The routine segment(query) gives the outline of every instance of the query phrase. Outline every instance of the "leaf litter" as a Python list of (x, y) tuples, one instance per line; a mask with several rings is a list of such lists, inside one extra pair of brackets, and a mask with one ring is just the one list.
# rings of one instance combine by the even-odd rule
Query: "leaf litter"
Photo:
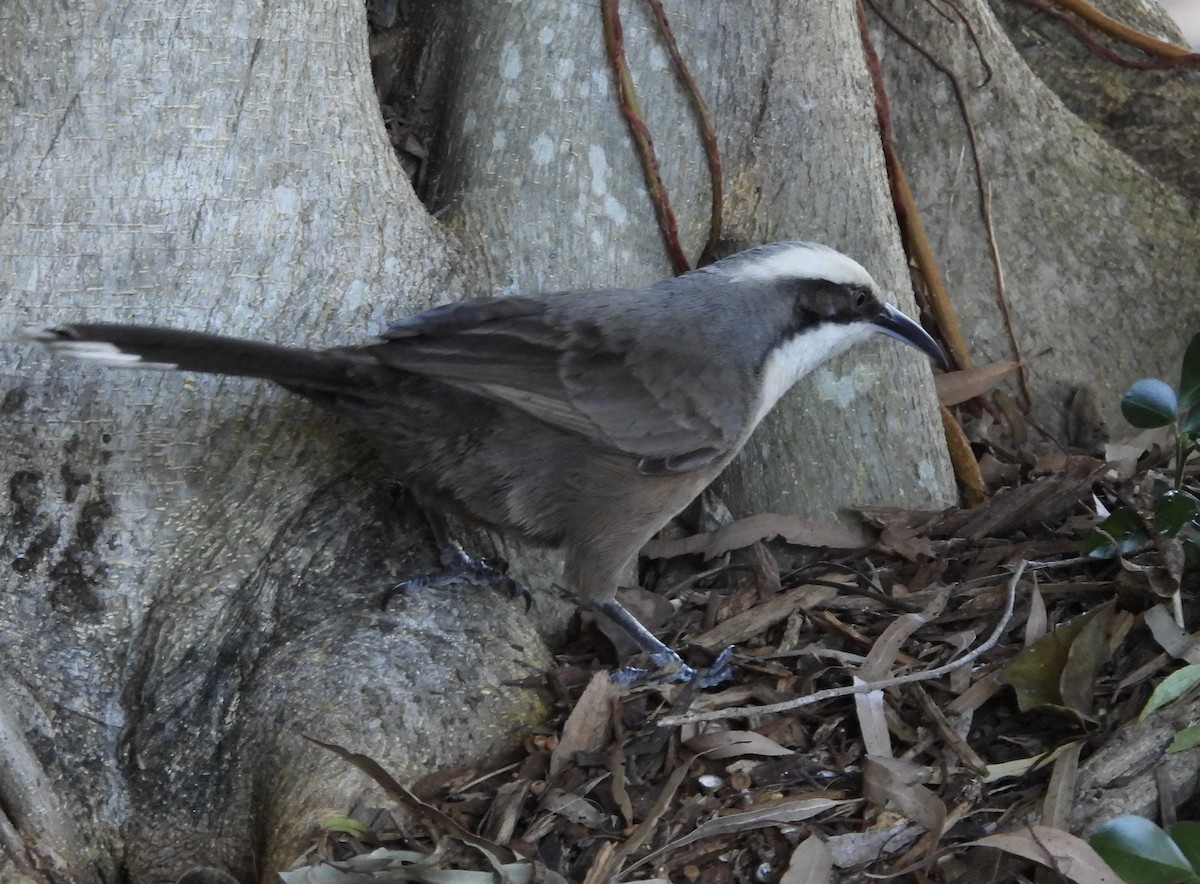
[[(328, 827), (285, 878), (293, 884), (309, 881), (773, 882), (846, 881), (978, 882), (1023, 880), (1040, 864), (1066, 882), (1118, 881), (1083, 838), (1116, 812), (1158, 813), (1171, 762), (1200, 754), (1187, 728), (1200, 718), (1200, 649), (1188, 626), (1200, 619), (1194, 574), (1181, 574), (1155, 542), (1110, 558), (1082, 555), (1085, 540), (1109, 512), (1125, 505), (1149, 514), (1158, 449), (1115, 465), (1082, 453), (1020, 457), (991, 446), (981, 461), (991, 497), (975, 508), (918, 513), (870, 506), (858, 512), (875, 531), (875, 544), (846, 554), (842, 531), (822, 532), (795, 518), (762, 514), (687, 538), (658, 541), (654, 554), (682, 556), (648, 565), (642, 582), (672, 602), (658, 632), (701, 668), (726, 645), (736, 645), (734, 676), (717, 688), (654, 684), (621, 691), (606, 676), (617, 661), (602, 635), (587, 621), (542, 684), (557, 700), (554, 718), (519, 735), (521, 749), (491, 768), (436, 771), (406, 790), (370, 759), (328, 746), (375, 778), (395, 804), (352, 814), (367, 831), (344, 825)], [(821, 554), (764, 539), (831, 537)]]

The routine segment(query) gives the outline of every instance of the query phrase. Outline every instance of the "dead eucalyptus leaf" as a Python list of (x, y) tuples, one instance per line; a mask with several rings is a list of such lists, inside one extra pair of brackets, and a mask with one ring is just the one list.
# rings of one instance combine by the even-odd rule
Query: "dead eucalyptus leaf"
[(739, 757), (750, 755), (765, 756), (783, 756), (795, 754), (794, 750), (786, 748), (768, 737), (752, 731), (731, 730), (707, 732), (689, 740), (683, 745), (698, 754), (703, 753), (706, 759), (719, 759)]
[(941, 835), (946, 818), (946, 807), (939, 797), (921, 784), (929, 780), (930, 772), (927, 767), (897, 758), (873, 756), (866, 756), (863, 767), (863, 796), (880, 808), (890, 805), (935, 835)]
[(863, 538), (838, 526), (819, 523), (796, 516), (774, 513), (760, 513), (731, 522), (713, 531), (681, 538), (651, 540), (643, 549), (643, 555), (652, 558), (667, 558), (684, 555), (701, 554), (707, 559), (715, 558), (732, 550), (746, 548), (759, 541), (769, 541), (777, 537), (790, 544), (815, 548), (854, 549), (863, 545)]
[(1003, 361), (966, 369), (935, 375), (935, 386), (939, 402), (946, 407), (956, 405), (988, 392), (1019, 369), (1021, 363), (1014, 361)]
[(1121, 880), (1086, 841), (1065, 831), (1045, 826), (1036, 826), (1009, 832), (996, 834), (971, 842), (966, 842), (968, 846), (987, 847), (1000, 850), (1038, 863), (1079, 884), (1122, 884)]
[(601, 751), (608, 743), (612, 701), (619, 696), (620, 691), (607, 672), (597, 672), (592, 678), (564, 724), (560, 740), (551, 754), (549, 772), (551, 780), (561, 770), (572, 763), (578, 751)]

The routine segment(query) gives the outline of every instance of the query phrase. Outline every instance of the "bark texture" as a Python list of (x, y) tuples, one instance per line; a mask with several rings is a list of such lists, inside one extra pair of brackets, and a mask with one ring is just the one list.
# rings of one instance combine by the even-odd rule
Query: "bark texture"
[[(1184, 345), (1200, 326), (1195, 280), (1200, 277), (1196, 199), (1181, 174), (1158, 175), (1148, 159), (1130, 155), (1099, 120), (1080, 118), (1028, 67), (985, 2), (960, 3), (977, 43), (958, 20), (945, 17), (928, 4), (882, 3), (883, 8), (961, 82), (979, 144), (984, 181), (975, 180), (968, 135), (948, 77), (889, 28), (875, 21), (894, 118), (898, 148), (976, 363), (1013, 358), (1009, 328), (1029, 366), (1034, 422), (1054, 439), (1064, 440), (1066, 406), (1076, 387), (1095, 382), (1114, 434), (1133, 434), (1117, 410), (1122, 392), (1137, 378), (1153, 374), (1175, 382)], [(980, 210), (980, 188), (990, 192), (993, 226), (1004, 279), (1008, 321), (997, 288)], [(1197, 74), (1181, 72), (1175, 89), (1187, 89), (1192, 113), (1183, 125), (1183, 142), (1196, 143)], [(1081, 57), (1076, 67), (1061, 61), (1051, 82), (1077, 84), (1088, 78)], [(1128, 6), (1114, 3), (1111, 13), (1120, 15)]]
[[(546, 709), (540, 693), (504, 684), (544, 669), (551, 661), (533, 621), (489, 594), (446, 591), (409, 596), (382, 612), (375, 603), (391, 577), (432, 564), (427, 535), (371, 454), (345, 426), (258, 383), (58, 366), (11, 336), (19, 327), (74, 319), (148, 321), (311, 344), (361, 340), (402, 313), (463, 295), (643, 283), (670, 273), (604, 57), (598, 5), (554, 2), (413, 4), (442, 20), (435, 33), (446, 76), (431, 145), (436, 218), (416, 198), (386, 142), (370, 80), (364, 11), (350, 0), (261, 5), (245, 0), (181, 8), (134, 0), (75, 6), (31, 2), (0, 5), (1, 82), (0, 225), (3, 451), (8, 493), (0, 501), (5, 556), (0, 607), (0, 802), (10, 814), (0, 843), (35, 843), (43, 872), (10, 850), (3, 880), (170, 880), (192, 865), (219, 866), (249, 881), (298, 853), (310, 828), (364, 788), (343, 764), (300, 738), (305, 732), (373, 755), (405, 781), (436, 765), (493, 758)], [(959, 2), (979, 41), (927, 3), (885, 6), (963, 80), (980, 140), (1014, 330), (1031, 367), (1036, 421), (1056, 433), (1067, 393), (1088, 380), (1109, 390), (1112, 415), (1123, 386), (1143, 374), (1173, 375), (1183, 343), (1200, 324), (1193, 283), (1200, 275), (1195, 189), (1068, 108), (1018, 53), (986, 4)], [(713, 112), (725, 162), (727, 251), (781, 238), (816, 238), (854, 255), (913, 309), (884, 175), (869, 82), (851, 3), (668, 2), (678, 41)], [(916, 354), (881, 340), (816, 373), (787, 398), (723, 483), (736, 511), (774, 509), (831, 519), (847, 504), (943, 505), (953, 497), (925, 365)], [(978, 362), (1011, 356), (993, 281), (963, 126), (945, 76), (873, 18), (902, 156)], [(707, 226), (708, 184), (693, 116), (643, 6), (623, 6), (629, 58), (690, 255), (698, 254)], [(545, 628), (563, 618), (545, 561), (522, 555)]]
[[(444, 154), (448, 226), (497, 273), (492, 285), (501, 292), (641, 284), (671, 273), (624, 121), (615, 112), (615, 88), (603, 48), (599, 4), (539, 2), (489, 5), (464, 18), (463, 56), (446, 123)], [(727, 207), (721, 242), (728, 253), (775, 239), (813, 239), (855, 255), (912, 312), (910, 289), (889, 201), (871, 92), (852, 4), (795, 4), (755, 0), (744, 4), (679, 4), (670, 9), (674, 33), (713, 115), (722, 155)], [(882, 341), (862, 347), (797, 384), (726, 473), (720, 488), (736, 512), (779, 511), (830, 519), (848, 504), (947, 505), (953, 489), (940, 435), (925, 359)], [(672, 197), (685, 250), (694, 260), (708, 233), (710, 191), (701, 142), (689, 98), (679, 84), (645, 4), (622, 6), (625, 39), (639, 97)]]
[(5, 280), (3, 391), (5, 463), (2, 704), (17, 750), (3, 758), (7, 783), (25, 784), (13, 824), (62, 880), (171, 880), (192, 864), (217, 865), (249, 880), (294, 856), (314, 825), (363, 789), (345, 765), (300, 738), (305, 733), (373, 753), (408, 780), (434, 765), (493, 756), (512, 745), (513, 731), (545, 714), (539, 693), (500, 684), (544, 669), (550, 657), (522, 608), (485, 594), (444, 590), (403, 598), (382, 612), (380, 595), (397, 576), (432, 564), (427, 534), (360, 441), (330, 418), (262, 384), (57, 364), (13, 336), (20, 327), (79, 319), (156, 322), (284, 341), (331, 343), (364, 339), (399, 314), (469, 292), (455, 250), (411, 192), (384, 137), (369, 74), (363, 9), (354, 3), (205, 5), (184, 9), (136, 3), (6, 5), (0, 14), (5, 90), (0, 260)]

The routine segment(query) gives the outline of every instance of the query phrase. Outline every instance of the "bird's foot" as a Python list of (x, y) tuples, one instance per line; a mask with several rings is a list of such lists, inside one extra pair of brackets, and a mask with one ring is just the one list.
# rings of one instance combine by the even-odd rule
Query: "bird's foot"
[(699, 671), (689, 666), (676, 653), (657, 638), (630, 612), (615, 598), (594, 601), (592, 605), (594, 610), (617, 626), (645, 655), (653, 666), (646, 668), (630, 666), (621, 667), (612, 673), (612, 680), (623, 687), (645, 683), (692, 683), (701, 688), (715, 686), (729, 679), (733, 671), (730, 661), (733, 651), (733, 646), (725, 648), (716, 658), (711, 666)]
[(731, 661), (734, 649), (732, 645), (722, 650), (709, 667), (699, 669), (689, 666), (674, 652), (668, 650), (668, 654), (657, 653), (651, 656), (652, 668), (624, 666), (613, 671), (610, 677), (619, 687), (628, 687), (636, 685), (662, 683), (668, 684), (691, 683), (698, 688), (714, 687), (727, 681), (732, 677), (734, 670)]
[(512, 598), (523, 599), (527, 613), (532, 605), (532, 595), (525, 586), (507, 573), (509, 563), (503, 559), (492, 560), (485, 557), (468, 555), (455, 541), (442, 546), (440, 568), (410, 577), (393, 585), (384, 596), (383, 604), (385, 608), (396, 595), (459, 583), (466, 583), (474, 587), (502, 589)]

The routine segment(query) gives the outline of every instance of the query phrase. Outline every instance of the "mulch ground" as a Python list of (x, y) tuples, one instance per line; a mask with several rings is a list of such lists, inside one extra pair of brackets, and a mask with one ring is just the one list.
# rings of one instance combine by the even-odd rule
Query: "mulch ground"
[[(1190, 693), (1139, 721), (1155, 685), (1197, 653), (1182, 624), (1196, 623), (1195, 576), (1184, 577), (1172, 550), (1160, 542), (1119, 559), (1082, 556), (1083, 544), (1105, 513), (1121, 506), (1147, 507), (1156, 474), (1145, 457), (1132, 478), (1091, 457), (1058, 454), (997, 468), (989, 481), (1004, 487), (979, 506), (931, 514), (874, 509), (861, 514), (879, 537), (871, 548), (784, 565), (794, 548), (755, 540), (712, 561), (693, 554), (647, 568), (665, 618), (655, 629), (699, 667), (724, 645), (736, 645), (735, 672), (725, 684), (702, 690), (684, 684), (618, 690), (606, 676), (617, 656), (593, 625), (586, 625), (542, 683), (557, 699), (555, 717), (522, 735), (522, 752), (502, 768), (439, 770), (407, 789), (385, 782), (398, 808), (365, 810), (329, 829), (308, 856), (385, 880), (434, 880), (409, 874), (418, 860), (442, 874), (486, 875), (436, 880), (489, 880), (495, 867), (516, 880), (722, 882), (870, 881), (879, 876), (911, 882), (1033, 880), (1036, 860), (1065, 880), (1098, 881), (1095, 859), (1080, 836), (1118, 811), (1139, 813), (1164, 822), (1187, 817), (1196, 752), (1170, 752), (1170, 741), (1196, 714)], [(760, 515), (745, 536), (805, 534), (794, 520)], [(656, 619), (635, 594), (626, 601), (645, 618)]]

